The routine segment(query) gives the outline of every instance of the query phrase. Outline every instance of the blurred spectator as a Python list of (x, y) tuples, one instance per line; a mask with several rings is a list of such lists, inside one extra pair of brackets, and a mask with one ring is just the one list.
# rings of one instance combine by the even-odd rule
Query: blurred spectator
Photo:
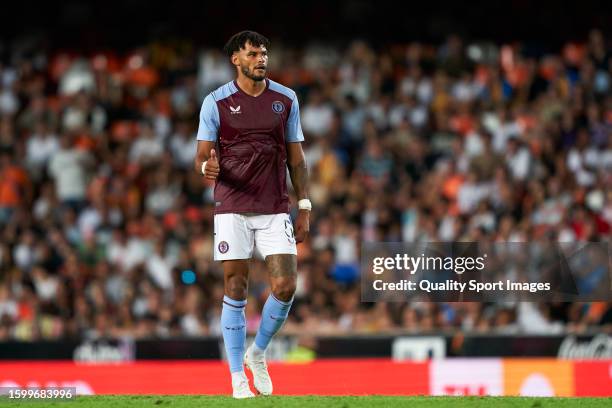
[(302, 124), (303, 130), (313, 137), (318, 137), (325, 136), (330, 130), (334, 113), (332, 107), (328, 104), (324, 102), (324, 98), (320, 89), (314, 88), (310, 90), (308, 97), (308, 101), (301, 110)]
[(148, 122), (145, 121), (140, 123), (140, 134), (131, 147), (129, 154), (129, 159), (134, 162), (144, 166), (148, 166), (154, 163), (162, 156), (164, 149), (162, 142), (159, 137), (155, 135), (151, 126)]
[(88, 172), (94, 163), (92, 157), (85, 151), (78, 149), (72, 145), (72, 139), (70, 135), (66, 134), (60, 138), (60, 149), (53, 154), (49, 163), (49, 173), (55, 182), (56, 188), (56, 194), (61, 203), (76, 209), (82, 208), (85, 203), (86, 193), (88, 178)]
[(51, 157), (58, 151), (60, 146), (56, 135), (49, 132), (45, 123), (43, 122), (38, 122), (35, 126), (34, 132), (27, 141), (27, 154), (26, 161), (31, 172), (32, 173), (40, 178), (40, 172), (46, 169), (48, 163)]
[(180, 122), (176, 124), (176, 129), (170, 140), (170, 149), (172, 153), (174, 162), (176, 166), (182, 169), (187, 170), (191, 169), (193, 165), (193, 152), (195, 151), (197, 144), (193, 132), (190, 132), (190, 128), (188, 124), (184, 122)]

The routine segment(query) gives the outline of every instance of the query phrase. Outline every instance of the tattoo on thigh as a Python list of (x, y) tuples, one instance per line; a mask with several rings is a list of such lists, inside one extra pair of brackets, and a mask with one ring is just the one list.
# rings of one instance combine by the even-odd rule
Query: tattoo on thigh
[(270, 255), (266, 257), (266, 263), (271, 277), (286, 277), (295, 276), (297, 273), (297, 256), (290, 254), (278, 254), (274, 255)]

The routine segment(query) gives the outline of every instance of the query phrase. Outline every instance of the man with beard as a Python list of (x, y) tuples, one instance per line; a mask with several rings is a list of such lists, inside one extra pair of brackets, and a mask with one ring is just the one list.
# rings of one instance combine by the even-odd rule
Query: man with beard
[[(298, 101), (294, 91), (266, 78), (269, 40), (256, 32), (242, 31), (231, 37), (224, 48), (237, 72), (237, 78), (207, 95), (201, 107), (195, 168), (209, 180), (215, 180), (214, 251), (215, 260), (222, 262), (225, 288), (221, 318), (221, 327), (232, 379), (233, 395), (236, 399), (253, 397), (243, 366), (243, 361), (253, 374), (255, 388), (262, 395), (272, 394), (272, 385), (265, 359), (265, 351), (272, 337), (281, 327), (286, 319), (293, 300), (297, 278), (296, 243), (304, 240), (309, 231), (309, 216), (311, 205), (307, 195), (308, 174), (301, 143), (304, 139), (301, 127)], [(254, 257), (264, 258), (268, 270), (271, 292), (261, 312), (261, 323), (253, 343), (245, 352), (246, 326), (244, 311), (247, 297), (248, 261)], [(289, 212), (289, 204), (286, 181), (287, 167), (298, 199), (298, 213), (294, 228)]]

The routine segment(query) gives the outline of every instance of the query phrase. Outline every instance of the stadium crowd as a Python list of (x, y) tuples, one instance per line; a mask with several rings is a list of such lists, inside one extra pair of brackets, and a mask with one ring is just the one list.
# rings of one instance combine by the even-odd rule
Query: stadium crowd
[[(271, 77), (299, 93), (313, 207), (310, 239), (299, 246), (298, 285), (295, 304), (283, 332), (321, 334), (460, 331), (492, 333), (554, 333), (612, 328), (612, 303), (429, 303), (361, 303), (359, 283), (360, 243), (379, 241), (529, 241), (546, 238), (565, 242), (610, 241), (612, 220), (612, 54), (600, 31), (593, 30), (584, 42), (567, 43), (559, 52), (534, 55), (518, 45), (467, 44), (457, 35), (436, 46), (415, 42), (376, 50), (358, 40), (343, 49), (315, 43), (296, 50), (273, 41), (270, 61)], [(0, 340), (108, 336), (154, 337), (220, 335), (219, 319), (223, 293), (221, 267), (212, 261), (212, 186), (193, 170), (199, 108), (204, 95), (234, 77), (234, 70), (217, 50), (194, 50), (188, 42), (153, 43), (128, 54), (49, 52), (18, 41), (6, 49), (0, 67)], [(255, 332), (268, 289), (263, 265), (253, 261), (247, 309), (248, 331)]]

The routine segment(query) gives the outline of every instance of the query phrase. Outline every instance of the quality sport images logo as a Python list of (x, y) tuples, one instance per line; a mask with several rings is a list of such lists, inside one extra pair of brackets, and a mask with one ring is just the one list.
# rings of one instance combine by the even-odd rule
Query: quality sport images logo
[[(608, 243), (591, 242), (586, 244), (534, 242), (463, 242), (367, 243), (362, 246), (361, 271), (362, 300), (369, 302), (380, 300), (406, 301), (421, 296), (427, 296), (427, 300), (440, 302), (459, 301), (483, 301), (492, 302), (519, 301), (540, 301), (547, 299), (558, 301), (611, 301), (612, 295), (609, 268)], [(602, 271), (597, 275), (590, 274), (592, 270)]]

